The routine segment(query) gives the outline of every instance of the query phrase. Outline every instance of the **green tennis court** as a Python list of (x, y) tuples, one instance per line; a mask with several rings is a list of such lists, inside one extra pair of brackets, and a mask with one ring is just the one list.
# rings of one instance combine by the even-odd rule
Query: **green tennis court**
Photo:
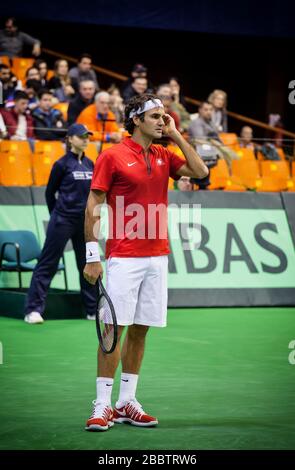
[[(143, 429), (125, 425), (116, 425), (106, 433), (87, 433), (83, 428), (91, 409), (91, 400), (95, 399), (96, 354), (97, 340), (94, 322), (79, 320), (48, 321), (43, 325), (29, 325), (17, 320), (0, 317), (0, 339), (3, 351), (3, 363), (0, 367), (0, 449), (221, 449), (295, 449), (295, 399), (295, 365), (291, 365), (288, 359), (290, 353), (289, 344), (295, 337), (295, 308), (236, 308), (232, 309), (173, 309), (169, 311), (169, 326), (165, 329), (152, 329), (149, 333), (137, 397), (148, 411), (158, 417), (160, 424), (156, 429)], [(113, 395), (113, 401), (117, 398), (118, 386), (116, 382)]]

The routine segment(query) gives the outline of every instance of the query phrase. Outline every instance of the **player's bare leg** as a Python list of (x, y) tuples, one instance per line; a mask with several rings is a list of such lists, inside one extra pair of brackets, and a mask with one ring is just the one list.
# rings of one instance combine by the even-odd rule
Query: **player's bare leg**
[(118, 339), (115, 350), (110, 354), (105, 354), (99, 346), (98, 353), (97, 377), (108, 377), (113, 378), (117, 369), (121, 356), (120, 348), (121, 350), (120, 342), (124, 327), (122, 326), (118, 326)]
[(144, 353), (145, 341), (146, 335), (148, 331), (149, 327), (141, 325), (132, 325), (128, 327), (128, 328), (121, 354), (122, 360), (122, 372), (132, 374), (138, 374), (140, 369)]

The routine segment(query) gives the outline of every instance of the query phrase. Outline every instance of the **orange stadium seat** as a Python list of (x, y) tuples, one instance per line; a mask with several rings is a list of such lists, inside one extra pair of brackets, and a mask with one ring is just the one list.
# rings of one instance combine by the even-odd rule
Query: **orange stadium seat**
[(49, 69), (47, 73), (47, 80), (49, 81), (54, 75), (54, 70)]
[(98, 156), (98, 153), (97, 144), (92, 142), (90, 143), (89, 143), (85, 151), (85, 155), (91, 160), (92, 160), (95, 165), (96, 160)]
[(35, 151), (33, 155), (33, 170), (34, 184), (39, 186), (40, 185), (46, 185), (48, 181), (51, 169), (55, 161), (57, 160), (65, 154), (65, 150), (62, 142), (58, 141), (35, 141)]
[(8, 56), (0, 56), (0, 64), (2, 64), (6, 65), (10, 67), (10, 60)]
[(27, 154), (20, 154), (18, 155), (7, 152), (0, 152), (0, 181), (1, 185), (8, 186), (30, 186), (33, 184), (32, 177), (31, 156)]
[(259, 166), (256, 160), (246, 159), (241, 158), (243, 159), (239, 160), (232, 160), (232, 178), (239, 178), (243, 185), (244, 185), (249, 189), (253, 189), (257, 187), (257, 182), (260, 178)]
[(291, 167), (291, 171), (292, 177), (295, 177), (295, 161), (292, 161)]
[(240, 158), (242, 160), (256, 160), (255, 157), (255, 155), (253, 150), (249, 148), (239, 148), (241, 149), (237, 150), (237, 154)]
[[(267, 191), (275, 190), (273, 191), (279, 191), (287, 189), (287, 183), (289, 179), (290, 175), (289, 174), (289, 170), (287, 162), (283, 161), (264, 161), (260, 163), (261, 167), (262, 181), (262, 187), (269, 188), (275, 188), (273, 189), (264, 189)], [(256, 190), (262, 191), (261, 186)]]
[(223, 144), (229, 147), (233, 150), (239, 150), (240, 148), (238, 139), (237, 134), (233, 133), (219, 133), (219, 137)]
[(53, 108), (58, 109), (62, 114), (64, 120), (67, 121), (67, 115), (69, 103), (64, 102), (60, 102), (53, 106)]
[(35, 149), (34, 153), (37, 154), (44, 154), (52, 156), (55, 160), (59, 158), (65, 154), (65, 148), (62, 142), (60, 141), (48, 141), (36, 140), (35, 143)]
[(22, 58), (14, 57), (12, 63), (12, 72), (16, 75), (19, 80), (24, 81), (27, 69), (33, 66), (34, 60), (33, 58)]
[(207, 189), (222, 189), (226, 187), (227, 183), (227, 182), (230, 178), (228, 167), (224, 159), (219, 159), (217, 165), (210, 170), (210, 184)]
[(31, 156), (32, 152), (31, 148), (28, 141), (18, 141), (2, 140), (0, 144), (0, 151), (3, 153), (8, 153), (16, 155), (26, 155)]
[(281, 160), (284, 161), (286, 160), (285, 155), (285, 154), (282, 148), (276, 148), (276, 150)]

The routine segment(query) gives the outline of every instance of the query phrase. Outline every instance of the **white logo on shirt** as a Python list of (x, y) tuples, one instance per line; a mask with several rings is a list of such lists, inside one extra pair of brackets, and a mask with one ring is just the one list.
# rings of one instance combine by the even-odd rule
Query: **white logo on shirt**
[(75, 180), (91, 180), (92, 178), (93, 172), (91, 171), (84, 171), (86, 172), (80, 171), (73, 171), (72, 173)]
[(160, 158), (159, 157), (156, 161), (157, 165), (164, 165), (164, 163), (162, 159)]
[(134, 162), (132, 163), (128, 163), (129, 168), (131, 166), (132, 166), (138, 162)]

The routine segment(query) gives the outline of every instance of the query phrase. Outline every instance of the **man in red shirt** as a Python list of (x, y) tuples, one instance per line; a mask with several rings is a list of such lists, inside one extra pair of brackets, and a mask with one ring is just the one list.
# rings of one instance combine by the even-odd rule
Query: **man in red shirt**
[[(162, 101), (152, 94), (145, 94), (131, 99), (125, 109), (125, 127), (132, 136), (102, 153), (96, 163), (86, 210), (85, 225), (86, 255), (85, 278), (94, 285), (103, 272), (97, 245), (98, 232), (94, 234), (98, 227), (97, 207), (106, 200), (109, 207), (109, 236), (106, 246), (107, 291), (113, 302), (117, 316), (119, 341), (113, 353), (105, 355), (99, 347), (98, 360), (97, 395), (92, 414), (86, 424), (86, 429), (96, 431), (106, 430), (115, 423), (129, 422), (134, 425), (146, 427), (158, 424), (157, 419), (147, 414), (135, 398), (138, 376), (143, 356), (146, 335), (150, 326), (166, 327), (167, 303), (167, 271), (169, 250), (167, 232), (167, 193), (169, 176), (176, 179), (182, 176), (198, 178), (207, 177), (208, 169), (192, 147), (188, 144), (177, 130), (173, 118), (165, 113)], [(187, 162), (160, 145), (152, 145), (153, 139), (160, 139), (164, 133), (180, 147)], [(122, 370), (119, 398), (113, 411), (111, 405), (111, 395), (114, 375), (121, 358)], [(120, 339), (124, 326), (128, 327), (122, 351), (120, 347)]]

